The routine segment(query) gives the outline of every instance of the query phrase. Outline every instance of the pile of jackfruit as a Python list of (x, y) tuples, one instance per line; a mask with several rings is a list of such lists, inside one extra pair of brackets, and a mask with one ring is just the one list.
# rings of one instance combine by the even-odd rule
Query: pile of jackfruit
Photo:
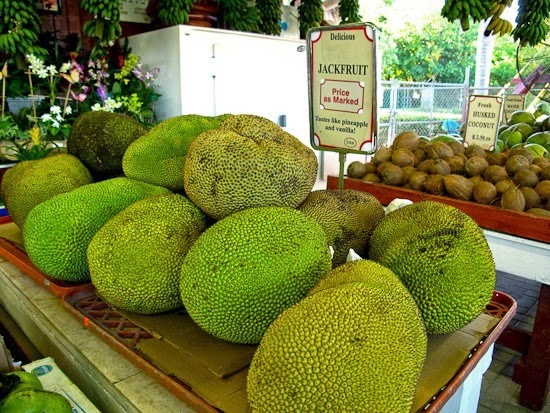
[[(200, 328), (221, 340), (259, 345), (248, 372), (247, 395), (252, 412), (306, 411), (352, 412), (359, 411), (409, 412), (426, 355), (427, 334), (445, 334), (458, 330), (478, 316), (491, 299), (495, 282), (495, 264), (482, 231), (470, 217), (450, 206), (434, 202), (419, 202), (388, 213), (373, 195), (353, 190), (312, 190), (319, 170), (314, 151), (267, 118), (253, 115), (225, 115), (214, 117), (183, 115), (166, 120), (146, 131), (132, 119), (119, 115), (93, 112), (74, 124), (65, 153), (40, 160), (20, 162), (5, 174), (0, 193), (14, 222), (21, 228), (26, 252), (34, 265), (51, 278), (71, 283), (92, 282), (99, 296), (113, 308), (143, 314), (154, 314), (184, 308)], [(363, 259), (347, 262), (351, 251)]]

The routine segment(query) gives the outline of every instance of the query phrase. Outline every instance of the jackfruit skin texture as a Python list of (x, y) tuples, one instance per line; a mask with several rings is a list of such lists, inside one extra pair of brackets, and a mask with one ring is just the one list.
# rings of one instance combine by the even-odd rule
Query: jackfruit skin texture
[(366, 257), (370, 237), (374, 229), (385, 215), (384, 208), (377, 198), (368, 193), (350, 189), (341, 190), (322, 190), (312, 191), (298, 208), (302, 212), (319, 222), (325, 231), (328, 244), (334, 248), (333, 263), (333, 269), (345, 262), (350, 248), (362, 257)]
[(81, 114), (77, 117), (72, 126), (67, 141), (67, 152), (79, 158), (87, 167), (97, 181), (123, 175), (122, 162), (123, 156), (129, 145), (147, 131), (145, 127), (132, 117), (122, 114), (103, 111), (89, 111)]
[(11, 219), (21, 229), (28, 214), (36, 205), (58, 194), (71, 191), (76, 188), (93, 182), (91, 174), (81, 161), (72, 155), (62, 153), (40, 159), (19, 162), (6, 171), (2, 180), (0, 190), (2, 198)]
[(87, 255), (92, 283), (101, 297), (113, 307), (141, 314), (155, 314), (171, 310), (182, 306), (179, 289), (181, 265), (186, 254), (191, 246), (207, 226), (206, 215), (185, 196), (177, 194), (162, 194), (139, 200), (132, 204), (109, 220), (93, 237), (87, 249)]
[(191, 318), (205, 331), (221, 339), (237, 343), (250, 344), (258, 343), (270, 323), (284, 310), (304, 297), (317, 281), (331, 269), (331, 257), (323, 230), (314, 220), (295, 209), (284, 207), (258, 207), (237, 212), (215, 223), (204, 232), (193, 245), (185, 257), (181, 271), (181, 295), (182, 301)]
[(57, 280), (73, 282), (83, 282), (91, 280), (86, 258), (86, 250), (93, 236), (108, 220), (136, 201), (146, 197), (171, 192), (167, 189), (123, 177), (118, 177), (82, 186), (71, 191), (57, 195), (33, 208), (27, 217), (22, 230), (25, 249), (32, 263), (45, 274)]
[(183, 168), (190, 143), (198, 135), (207, 130), (218, 128), (224, 120), (232, 115), (227, 114), (216, 116), (205, 116), (194, 114), (190, 114), (169, 118), (159, 123), (138, 139), (130, 144), (122, 159), (122, 168), (125, 176), (153, 184), (166, 187), (173, 191), (183, 192)]
[(318, 164), (315, 152), (267, 118), (248, 114), (231, 116), (217, 129), (202, 133), (191, 142), (184, 167), (184, 189), (189, 198), (212, 218), (219, 220), (235, 212), (251, 207), (274, 206), (298, 207), (305, 199), (315, 183)]
[(414, 298), (422, 313), (429, 334), (446, 334), (462, 328), (479, 315), (491, 300), (496, 280), (496, 271), (493, 257), (482, 230), (473, 219), (455, 207), (431, 201), (425, 201), (407, 205), (388, 214), (375, 229), (370, 241), (369, 258), (389, 268), (397, 274)]
[(420, 373), (426, 356), (427, 340), (422, 318), (412, 297), (391, 271), (371, 261), (360, 260), (344, 264), (326, 275), (307, 297), (282, 313), (268, 328), (253, 357), (247, 378), (247, 396), (252, 412), (343, 412), (410, 413)]

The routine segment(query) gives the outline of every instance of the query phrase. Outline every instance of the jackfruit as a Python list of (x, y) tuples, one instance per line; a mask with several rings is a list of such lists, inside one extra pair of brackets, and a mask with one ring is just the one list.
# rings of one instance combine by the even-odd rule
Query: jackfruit
[(123, 114), (100, 111), (89, 111), (81, 114), (77, 117), (72, 126), (67, 141), (67, 152), (79, 158), (91, 172), (96, 181), (123, 175), (122, 162), (123, 155), (130, 144), (146, 132), (147, 128), (131, 117)]
[(331, 257), (322, 227), (311, 218), (295, 209), (284, 207), (257, 207), (237, 212), (215, 223), (204, 232), (191, 247), (184, 260), (181, 272), (181, 295), (182, 301), (190, 316), (202, 329), (219, 338), (230, 342), (253, 344), (258, 343), (269, 324), (285, 309), (299, 301), (320, 278), (331, 269)]
[(328, 244), (334, 248), (333, 263), (333, 268), (345, 263), (350, 247), (362, 257), (366, 256), (369, 239), (374, 229), (385, 215), (383, 206), (377, 198), (368, 193), (350, 189), (341, 190), (319, 190), (311, 192), (303, 203), (299, 206), (299, 210), (319, 222), (325, 231)]
[(455, 207), (431, 201), (425, 201), (407, 205), (388, 214), (375, 229), (371, 237), (369, 247), (369, 258), (387, 267), (397, 274), (413, 296), (421, 311), (429, 334), (445, 334), (462, 328), (482, 312), (492, 297), (496, 279), (496, 270), (491, 251), (482, 230), (473, 219)]
[(426, 355), (427, 339), (421, 316), (413, 299), (394, 273), (373, 261), (360, 260), (344, 264), (326, 275), (307, 297), (285, 311), (269, 326), (253, 357), (247, 377), (247, 396), (252, 412), (375, 412), (410, 413), (420, 373)]
[(182, 306), (179, 290), (181, 264), (188, 250), (198, 237), (207, 228), (206, 215), (184, 196), (177, 194), (164, 194), (146, 198), (135, 202), (109, 220), (93, 237), (87, 249), (87, 257), (92, 283), (101, 297), (113, 307), (141, 314), (153, 314), (168, 311)]
[(10, 394), (0, 402), (0, 411), (3, 413), (40, 413), (44, 412), (51, 413), (72, 413), (73, 409), (68, 399), (63, 395), (59, 393), (51, 391), (27, 388)]
[(250, 207), (275, 206), (298, 207), (305, 199), (315, 183), (317, 171), (317, 159), (313, 151), (273, 122), (263, 117), (251, 115), (236, 115), (229, 118), (217, 129), (204, 132), (195, 138), (189, 148), (184, 167), (184, 190), (191, 200), (210, 216), (218, 220), (233, 213)]
[(58, 194), (70, 191), (80, 186), (92, 183), (92, 175), (79, 159), (71, 155), (63, 153), (40, 159), (19, 162), (6, 171), (1, 182), (1, 196), (11, 219), (19, 228), (23, 228), (23, 224), (28, 214), (34, 206)]
[(138, 139), (130, 144), (122, 159), (122, 169), (127, 177), (139, 180), (168, 188), (174, 191), (183, 191), (183, 168), (190, 143), (201, 132), (219, 127), (221, 123), (231, 115), (207, 116), (190, 114), (173, 117), (165, 120), (155, 126)]
[(143, 198), (158, 194), (169, 193), (168, 189), (123, 177), (118, 177), (82, 186), (71, 191), (57, 195), (35, 206), (28, 215), (22, 230), (24, 246), (30, 260), (39, 269), (47, 275), (55, 279), (72, 282), (82, 282), (90, 279), (86, 258), (86, 249), (93, 236), (109, 219), (133, 203)]

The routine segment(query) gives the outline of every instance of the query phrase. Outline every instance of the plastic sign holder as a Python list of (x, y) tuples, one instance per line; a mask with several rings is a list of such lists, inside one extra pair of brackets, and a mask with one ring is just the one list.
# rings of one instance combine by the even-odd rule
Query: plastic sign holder
[(307, 33), (309, 99), (311, 146), (317, 150), (338, 152), (340, 164), (339, 187), (343, 187), (344, 164), (347, 153), (372, 154), (377, 148), (378, 121), (377, 114), (377, 93), (379, 80), (377, 66), (376, 28), (368, 23), (314, 28)]
[(524, 110), (525, 106), (525, 95), (521, 94), (506, 94), (504, 98), (503, 106), (502, 123), (506, 123), (509, 118), (513, 112), (520, 110)]
[(499, 96), (477, 95), (470, 95), (465, 127), (464, 142), (465, 147), (475, 144), (487, 150), (494, 150), (498, 133), (498, 129), (501, 115), (503, 99)]

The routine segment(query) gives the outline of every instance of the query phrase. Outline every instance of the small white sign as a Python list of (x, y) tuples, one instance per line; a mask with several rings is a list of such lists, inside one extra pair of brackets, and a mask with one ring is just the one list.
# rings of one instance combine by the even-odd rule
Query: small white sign
[(120, 0), (120, 21), (128, 22), (143, 23), (151, 23), (151, 18), (147, 15), (146, 11), (149, 1), (147, 0)]
[(475, 144), (487, 150), (493, 150), (496, 142), (502, 107), (502, 97), (497, 96), (475, 95), (471, 95), (469, 101), (464, 139), (465, 146)]
[(505, 123), (507, 122), (513, 112), (520, 110), (524, 110), (525, 106), (525, 95), (519, 94), (507, 94), (504, 99), (503, 108), (503, 115), (502, 122)]

